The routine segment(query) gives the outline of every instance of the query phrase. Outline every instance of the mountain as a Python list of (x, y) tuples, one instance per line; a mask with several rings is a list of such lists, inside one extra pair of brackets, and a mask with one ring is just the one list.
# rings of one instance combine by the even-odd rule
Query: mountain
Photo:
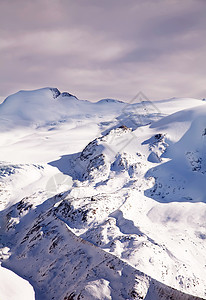
[[(111, 99), (104, 99), (94, 103), (85, 100), (81, 100), (67, 92), (62, 93), (56, 88), (45, 88), (34, 91), (22, 91), (7, 98), (0, 106), (1, 139), (0, 176), (0, 258), (2, 263), (0, 274), (12, 271), (18, 275), (9, 275), (7, 281), (11, 279), (15, 288), (18, 276), (27, 281), (22, 283), (34, 288), (36, 299), (56, 300), (87, 299), (144, 299), (148, 300), (181, 299), (206, 299), (205, 273), (206, 261), (206, 229), (205, 225), (206, 207), (205, 193), (206, 165), (205, 157), (206, 127), (206, 109), (205, 102), (197, 99), (183, 98), (173, 98), (155, 102), (145, 101), (126, 103)], [(31, 289), (28, 293), (27, 299), (34, 299)], [(0, 296), (8, 300), (8, 292)]]

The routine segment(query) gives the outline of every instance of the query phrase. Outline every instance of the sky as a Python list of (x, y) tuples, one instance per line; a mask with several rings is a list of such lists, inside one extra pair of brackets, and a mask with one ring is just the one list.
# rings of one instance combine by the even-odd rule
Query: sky
[(102, 1), (94, 0), (0, 0), (0, 99), (20, 90), (37, 89), (43, 87), (56, 87), (61, 91), (67, 91), (75, 95), (80, 99), (86, 99), (94, 101), (104, 98), (113, 98), (130, 102), (141, 90), (150, 100), (154, 100), (178, 97), (206, 98), (206, 0), (106, 0)]

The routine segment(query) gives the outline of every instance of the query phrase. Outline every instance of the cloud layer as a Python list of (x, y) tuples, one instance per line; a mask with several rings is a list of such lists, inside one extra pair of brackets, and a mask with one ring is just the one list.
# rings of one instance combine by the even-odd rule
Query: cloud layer
[(175, 96), (201, 98), (206, 96), (206, 64), (205, 60), (206, 46), (205, 40), (206, 32), (206, 0), (167, 0), (163, 1), (157, 0), (138, 1), (134, 0), (106, 0), (102, 1), (82, 0), (78, 1), (62, 0), (57, 1), (51, 0), (12, 0), (8, 1), (0, 0), (0, 64), (1, 68), (0, 77), (0, 96), (6, 96), (21, 89), (33, 89), (48, 86), (58, 87), (59, 89), (68, 91), (83, 99), (96, 100), (100, 98), (109, 97), (121, 99), (129, 101), (140, 91), (144, 92), (150, 100), (167, 98)]

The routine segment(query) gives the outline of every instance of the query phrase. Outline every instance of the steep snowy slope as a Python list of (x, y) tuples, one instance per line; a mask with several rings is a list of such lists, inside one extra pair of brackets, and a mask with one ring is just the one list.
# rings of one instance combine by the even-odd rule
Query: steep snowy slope
[[(65, 205), (62, 201), (69, 202), (61, 195), (49, 200), (41, 205), (32, 209), (30, 202), (22, 201), (5, 212), (7, 219), (1, 227), (5, 226), (3, 238), (9, 237), (10, 241), (9, 245), (11, 249), (10, 258), (4, 260), (4, 266), (16, 271), (21, 275), (26, 277), (34, 287), (37, 299), (145, 299), (149, 300), (158, 299), (193, 299), (200, 299), (200, 298), (187, 295), (164, 285), (151, 278), (112, 254), (108, 253), (91, 243), (75, 235), (65, 221), (60, 217), (60, 213), (68, 214), (69, 210), (69, 204)], [(16, 225), (9, 222), (17, 215), (22, 219), (20, 223)], [(85, 213), (82, 209), (82, 221), (86, 222), (84, 218)]]
[(193, 99), (170, 99), (153, 103), (146, 101), (130, 104), (111, 99), (104, 99), (95, 103), (80, 100), (67, 93), (60, 93), (57, 89), (48, 88), (35, 91), (20, 92), (7, 98), (0, 108), (1, 139), (0, 176), (0, 248), (8, 250), (7, 254), (1, 257), (2, 265), (29, 281), (35, 291), (36, 299), (145, 299), (149, 300), (172, 299), (206, 299), (205, 277), (206, 273), (206, 211), (205, 188), (206, 164), (205, 159), (206, 107), (204, 101)]
[[(165, 150), (169, 152), (171, 141), (166, 139), (165, 135), (155, 132), (151, 127), (140, 132), (140, 128), (133, 132), (125, 127), (120, 127), (106, 135), (91, 142), (79, 155), (68, 157), (68, 174), (76, 180), (75, 185), (70, 193), (75, 199), (70, 199), (70, 203), (74, 203), (75, 210), (70, 206), (66, 220), (76, 234), (112, 253), (153, 277), (174, 287), (185, 291), (189, 290), (194, 294), (204, 296), (206, 291), (204, 281), (206, 261), (205, 256), (205, 224), (206, 208), (204, 203), (194, 203), (188, 198), (181, 199), (181, 188), (183, 183), (178, 180), (172, 172), (173, 186), (167, 179), (166, 174), (170, 175), (169, 169), (156, 175), (153, 167), (155, 163), (157, 169), (163, 167), (167, 168), (168, 160), (162, 157)], [(174, 204), (168, 203), (167, 207), (157, 204), (152, 198), (161, 202), (178, 202)], [(144, 131), (154, 135), (148, 140), (144, 141)], [(84, 222), (81, 226), (82, 219), (78, 217), (78, 211), (83, 209)], [(187, 171), (182, 159), (182, 166), (178, 161), (178, 168)], [(189, 194), (191, 188), (190, 184), (182, 188)], [(51, 163), (57, 167), (61, 160)], [(155, 161), (151, 161), (151, 154), (155, 157)], [(62, 202), (62, 213), (66, 207)], [(148, 196), (148, 192), (151, 198), (146, 198), (144, 194)], [(204, 184), (201, 190), (204, 195)], [(162, 198), (161, 189), (165, 193)], [(195, 202), (199, 201), (198, 194)], [(186, 172), (184, 177), (190, 176)], [(84, 224), (88, 220), (88, 227)], [(117, 147), (124, 145), (123, 149)]]
[[(167, 134), (168, 143), (171, 144), (167, 151), (163, 157), (169, 158), (169, 161), (165, 164), (153, 168), (148, 174), (148, 176), (157, 177), (157, 181), (153, 190), (151, 191), (153, 198), (161, 202), (170, 201), (176, 201), (177, 197), (179, 202), (188, 200), (191, 202), (206, 202), (205, 196), (206, 192), (205, 188), (206, 158), (205, 154), (206, 144), (206, 106), (190, 110), (186, 110), (175, 114), (161, 120), (151, 126)], [(176, 132), (176, 137), (173, 133)], [(184, 121), (184, 124), (180, 124)], [(176, 143), (174, 142), (176, 138)]]

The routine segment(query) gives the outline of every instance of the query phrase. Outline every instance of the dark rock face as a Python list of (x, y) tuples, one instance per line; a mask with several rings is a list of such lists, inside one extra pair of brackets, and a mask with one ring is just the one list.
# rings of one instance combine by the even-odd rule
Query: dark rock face
[(54, 99), (58, 98), (61, 94), (62, 97), (73, 97), (77, 99), (77, 97), (73, 95), (68, 92), (64, 92), (62, 93), (56, 88), (50, 88), (51, 92), (52, 90), (53, 97)]
[(60, 96), (65, 97), (73, 97), (77, 99), (77, 97), (67, 92), (64, 92), (60, 94), (62, 95)]
[(50, 90), (51, 90), (53, 94), (53, 98), (55, 99), (62, 93), (56, 88), (50, 88)]

